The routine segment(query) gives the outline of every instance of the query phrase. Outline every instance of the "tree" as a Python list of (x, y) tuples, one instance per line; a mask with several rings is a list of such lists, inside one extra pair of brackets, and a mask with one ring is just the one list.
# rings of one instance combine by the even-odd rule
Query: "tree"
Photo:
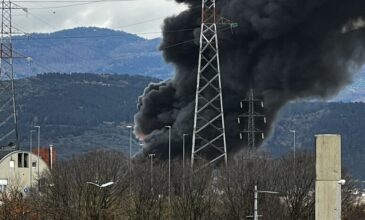
[[(224, 219), (246, 219), (247, 216), (253, 216), (254, 191), (254, 186), (257, 185), (260, 190), (267, 190), (271, 191), (276, 190), (276, 186), (278, 181), (277, 175), (278, 171), (276, 165), (276, 161), (266, 155), (253, 152), (248, 150), (239, 155), (235, 158), (231, 158), (227, 168), (222, 168), (219, 173), (218, 181), (221, 192), (222, 208)], [(282, 219), (281, 215), (283, 207), (278, 196), (274, 195), (260, 194), (258, 199), (259, 207), (259, 214), (263, 215), (265, 219)]]
[[(215, 184), (215, 180), (216, 170), (211, 166), (206, 167), (199, 170), (195, 170), (188, 165), (183, 168), (181, 159), (180, 161), (174, 161), (174, 169), (172, 181), (174, 195), (172, 201), (172, 211), (173, 219), (185, 220), (196, 219), (220, 219), (217, 215), (219, 199), (220, 195), (219, 194), (220, 189)], [(206, 163), (201, 162), (201, 165), (197, 162), (196, 167), (200, 167)]]
[[(127, 171), (126, 160), (123, 155), (113, 152), (95, 151), (72, 159), (68, 161), (62, 161), (54, 165), (53, 169), (49, 173), (44, 176), (45, 180), (40, 193), (35, 192), (32, 196), (34, 208), (42, 218), (47, 219), (113, 219), (115, 218), (114, 214), (121, 204), (120, 199), (124, 195), (128, 185), (128, 180), (124, 177)], [(109, 187), (101, 188), (88, 184), (86, 182), (93, 182), (98, 184), (102, 184), (111, 181), (115, 183)]]
[(316, 176), (315, 171), (315, 156), (308, 152), (297, 152), (296, 157), (294, 162), (293, 154), (289, 154), (279, 159), (278, 167), (280, 179), (278, 186), (278, 190), (282, 192), (283, 200), (286, 205), (286, 214), (285, 218), (289, 220), (299, 220), (314, 219), (315, 212), (314, 207), (315, 209), (315, 180)]
[(141, 220), (158, 219), (166, 219), (166, 212), (167, 184), (167, 167), (165, 162), (160, 161), (156, 160), (153, 167), (152, 174), (149, 160), (141, 158), (143, 159), (135, 161), (131, 176), (131, 194), (129, 198), (129, 205), (127, 213), (127, 217), (131, 219)]

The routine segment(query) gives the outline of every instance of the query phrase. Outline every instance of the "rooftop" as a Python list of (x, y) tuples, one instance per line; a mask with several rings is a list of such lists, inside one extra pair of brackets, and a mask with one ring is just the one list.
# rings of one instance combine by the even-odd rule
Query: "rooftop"
[(9, 146), (3, 147), (5, 146), (1, 147), (0, 145), (0, 160), (7, 155), (12, 152), (17, 150), (16, 147), (7, 147)]

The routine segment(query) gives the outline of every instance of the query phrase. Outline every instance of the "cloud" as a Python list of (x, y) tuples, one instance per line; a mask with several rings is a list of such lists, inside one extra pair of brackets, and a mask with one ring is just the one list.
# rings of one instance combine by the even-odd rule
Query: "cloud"
[(30, 2), (23, 1), (16, 3), (22, 6), (28, 8), (29, 14), (19, 10), (14, 11), (13, 26), (23, 32), (29, 33), (38, 32), (52, 32), (60, 30), (83, 26), (95, 26), (116, 29), (134, 33), (146, 38), (153, 38), (161, 36), (161, 25), (164, 18), (178, 13), (185, 9), (184, 5), (178, 4), (173, 1), (163, 0), (142, 0), (114, 2), (103, 2), (67, 7), (61, 7), (78, 3), (52, 3), (46, 2), (42, 3), (36, 2), (30, 0)]

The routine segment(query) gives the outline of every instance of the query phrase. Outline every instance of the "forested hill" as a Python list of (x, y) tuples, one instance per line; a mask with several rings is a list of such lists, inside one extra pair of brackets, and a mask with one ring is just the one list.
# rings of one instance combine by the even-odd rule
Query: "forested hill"
[(22, 148), (28, 148), (29, 144), (29, 132), (33, 125), (41, 125), (41, 139), (42, 145), (54, 144), (56, 146), (60, 156), (64, 158), (95, 148), (111, 148), (118, 149), (127, 148), (128, 138), (128, 130), (125, 129), (125, 123), (132, 122), (134, 114), (137, 108), (137, 98), (142, 94), (145, 87), (151, 82), (158, 82), (158, 79), (141, 76), (118, 75), (72, 74), (66, 74), (53, 73), (49, 74), (44, 74), (29, 78), (17, 80), (15, 85), (18, 89), (17, 97), (19, 106), (20, 135)]
[(90, 27), (82, 27), (50, 33), (35, 33), (27, 35), (14, 37), (13, 41), (14, 45), (14, 50), (24, 56), (31, 57), (33, 61), (30, 66), (25, 59), (17, 59), (15, 65), (15, 72), (17, 77), (21, 77), (38, 74), (46, 72), (61, 72), (65, 73), (76, 72), (108, 73), (138, 75), (142, 75), (164, 79), (168, 78), (171, 74), (173, 70), (170, 66), (164, 63), (161, 53), (158, 49), (160, 42), (159, 38), (148, 40), (135, 35), (120, 31), (102, 28)]
[[(81, 153), (96, 148), (128, 150), (129, 144), (129, 130), (125, 128), (126, 123), (131, 122), (134, 114), (137, 110), (136, 101), (148, 83), (160, 81), (158, 79), (141, 76), (80, 74), (62, 74), (55, 73), (39, 75), (29, 78), (17, 80), (18, 95), (21, 143), (23, 148), (29, 148), (29, 133), (34, 124), (41, 125), (41, 139), (42, 145), (54, 144), (61, 158), (68, 158), (72, 155)], [(292, 134), (288, 131), (294, 128), (297, 132), (297, 149), (314, 149), (314, 135), (320, 133), (338, 133), (342, 135), (342, 141), (343, 164), (354, 175), (365, 178), (364, 168), (365, 164), (365, 137), (364, 133), (365, 125), (365, 103), (336, 103), (308, 102), (306, 103), (292, 103), (282, 110), (278, 118), (272, 134), (263, 148), (277, 155), (287, 152), (291, 149), (293, 141)], [(138, 152), (139, 148), (138, 142), (133, 142), (133, 150)]]
[(264, 147), (274, 154), (281, 154), (292, 150), (293, 142), (293, 134), (289, 131), (293, 129), (296, 130), (297, 149), (307, 149), (314, 150), (314, 136), (317, 134), (341, 134), (342, 138), (342, 155), (343, 165), (349, 172), (357, 177), (365, 178), (365, 137), (364, 133), (365, 125), (365, 103), (333, 103), (311, 102), (305, 103), (293, 103), (284, 108), (280, 114), (271, 136)]

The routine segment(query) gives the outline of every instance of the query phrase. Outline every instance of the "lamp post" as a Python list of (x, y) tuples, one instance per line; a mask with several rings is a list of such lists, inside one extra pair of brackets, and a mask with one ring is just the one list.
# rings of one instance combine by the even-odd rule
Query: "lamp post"
[(270, 191), (262, 191), (257, 189), (257, 185), (255, 185), (254, 188), (254, 213), (253, 218), (254, 220), (258, 220), (258, 194), (261, 193), (274, 194), (278, 194), (278, 192)]
[(110, 186), (114, 184), (114, 182), (110, 181), (112, 182), (108, 182), (100, 185), (96, 183), (92, 182), (86, 182), (87, 184), (95, 186), (99, 188), (99, 189), (104, 188)]
[(171, 126), (164, 126), (169, 129), (169, 153), (168, 158), (169, 156), (168, 161), (168, 202), (171, 209)]
[(37, 157), (38, 155), (37, 162), (37, 174), (39, 179), (40, 175), (40, 168), (39, 164), (40, 150), (40, 126), (33, 126), (38, 129), (38, 137), (37, 152)]
[(33, 143), (32, 139), (33, 135), (33, 132), (35, 132), (35, 130), (30, 130), (30, 147), (29, 145), (30, 149), (29, 149), (30, 151), (30, 155), (29, 160), (30, 160), (29, 164), (30, 170), (30, 188), (32, 188), (32, 180), (33, 182), (32, 178), (33, 174), (32, 167), (32, 147)]
[(148, 155), (150, 158), (150, 179), (151, 189), (152, 191), (153, 181), (153, 157), (155, 157), (155, 154), (150, 154)]
[(294, 173), (294, 177), (296, 174), (296, 130), (290, 130), (291, 133), (293, 133), (293, 154), (294, 160), (293, 165)]
[(186, 151), (185, 146), (185, 136), (191, 135), (189, 134), (183, 134), (183, 170), (185, 167), (185, 149)]
[(182, 164), (183, 168), (183, 174), (182, 172), (183, 178), (182, 188), (183, 194), (183, 198), (185, 194), (185, 136), (187, 136), (190, 134), (183, 134), (183, 160)]
[[(103, 188), (105, 188), (114, 184), (114, 182), (112, 181), (110, 182), (108, 182), (100, 185), (96, 183), (92, 182), (86, 182), (86, 184), (92, 185), (98, 187), (100, 191)], [(98, 219), (102, 219), (102, 213), (100, 212), (102, 212), (101, 208), (102, 210), (101, 206), (100, 206), (97, 211), (98, 211)]]
[(131, 166), (132, 150), (132, 132), (133, 126), (131, 125), (127, 125), (129, 126), (125, 126), (129, 129), (129, 170), (131, 173)]

